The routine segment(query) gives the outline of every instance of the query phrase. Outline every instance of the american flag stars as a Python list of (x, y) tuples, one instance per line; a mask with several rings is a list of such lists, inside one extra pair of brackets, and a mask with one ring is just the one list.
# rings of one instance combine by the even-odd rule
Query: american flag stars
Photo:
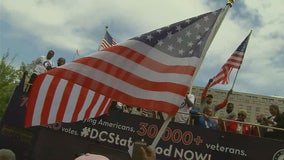
[(160, 28), (154, 31), (146, 33), (140, 36), (133, 38), (134, 40), (138, 40), (143, 42), (159, 50), (164, 53), (174, 57), (190, 57), (194, 56), (199, 58), (200, 54), (199, 50), (203, 48), (211, 30), (213, 27), (211, 22), (216, 20), (217, 14), (220, 10), (215, 11), (217, 12), (212, 12), (195, 17), (181, 21), (165, 27)]

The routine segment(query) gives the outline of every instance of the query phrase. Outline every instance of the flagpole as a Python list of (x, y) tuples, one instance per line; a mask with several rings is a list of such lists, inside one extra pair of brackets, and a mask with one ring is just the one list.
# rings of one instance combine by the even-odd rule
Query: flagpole
[[(240, 69), (240, 67), (237, 71), (235, 76), (234, 79), (231, 89), (232, 90), (235, 84), (238, 73)], [(252, 29), (249, 34), (249, 36), (247, 44), (248, 44), (250, 37), (250, 36), (252, 32)], [(243, 59), (244, 59), (245, 53), (244, 51)], [(241, 65), (243, 61), (242, 61), (240, 65), (241, 68)]]
[(79, 54), (77, 54), (78, 50), (77, 48), (74, 54), (73, 53), (72, 61), (74, 61), (76, 56), (77, 55)]
[(156, 148), (157, 145), (164, 132), (171, 120), (172, 120), (173, 116), (168, 115), (166, 119), (160, 129), (157, 135), (151, 145), (153, 148)]
[(194, 74), (192, 79), (190, 83), (190, 85), (191, 87), (194, 79), (194, 78), (198, 72), (202, 63), (209, 48), (215, 36), (223, 21), (230, 7), (231, 8), (233, 6), (234, 2), (234, 0), (228, 0), (225, 7), (220, 15), (217, 19), (215, 24), (212, 29), (212, 32), (211, 32), (205, 45), (200, 58), (201, 62), (200, 64), (199, 62), (199, 66), (196, 67), (197, 69)]
[[(108, 26), (105, 26), (105, 33), (103, 37), (106, 37), (105, 36), (107, 32)], [(98, 51), (99, 51), (101, 47), (101, 41), (98, 46), (97, 52)], [(100, 40), (102, 41), (103, 38)]]

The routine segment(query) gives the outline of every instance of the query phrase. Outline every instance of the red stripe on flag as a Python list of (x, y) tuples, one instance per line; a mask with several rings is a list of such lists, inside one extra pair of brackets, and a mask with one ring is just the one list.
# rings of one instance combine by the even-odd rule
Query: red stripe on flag
[(98, 111), (93, 115), (90, 116), (93, 117), (97, 117), (103, 114), (105, 113), (103, 112), (105, 108), (105, 107), (109, 107), (107, 106), (108, 102), (107, 104), (108, 100), (109, 99), (104, 98), (98, 109)]
[(60, 82), (60, 79), (58, 78), (54, 78), (56, 79), (53, 79), (52, 83), (49, 87), (47, 92), (48, 94), (46, 96), (43, 107), (41, 115), (41, 123), (44, 124), (48, 124), (48, 120), (50, 112), (51, 106), (55, 93), (56, 90), (59, 82)]
[(103, 48), (107, 48), (112, 46), (109, 44), (104, 40), (102, 40), (101, 47)]
[[(86, 57), (81, 59), (75, 62), (77, 62), (83, 64), (90, 59), (92, 59), (92, 66), (88, 65), (93, 68), (97, 69), (115, 77), (124, 81), (130, 84), (134, 85), (138, 87), (146, 90), (161, 91), (167, 91), (169, 87), (170, 89), (171, 87), (171, 92), (175, 93), (180, 94), (181, 90), (183, 90), (189, 86), (187, 86), (175, 83), (165, 82), (158, 82), (148, 81), (148, 80), (126, 71), (112, 64), (98, 59)], [(81, 78), (78, 78), (72, 82), (77, 83), (84, 86), (88, 86), (93, 83), (93, 79), (83, 76), (79, 73), (73, 72), (71, 71), (67, 74), (65, 74), (61, 77), (65, 78), (69, 77), (70, 74), (75, 77), (82, 77), (84, 80), (85, 78), (84, 83), (82, 83)], [(52, 73), (54, 72), (50, 72), (50, 74), (57, 75)], [(62, 70), (64, 70), (63, 67)], [(57, 68), (60, 69), (62, 68)]]
[(87, 97), (88, 89), (87, 89), (83, 87), (82, 87), (79, 95), (77, 103), (75, 108), (74, 113), (72, 116), (72, 121), (74, 121), (72, 122), (77, 121), (78, 117), (78, 115), (80, 112), (80, 111), (82, 108), (86, 98)]
[(193, 75), (196, 69), (196, 67), (192, 66), (182, 66), (184, 65), (177, 66), (179, 65), (171, 66), (165, 65), (159, 62), (149, 58), (146, 56), (137, 52), (137, 51), (131, 49), (123, 46), (113, 46), (113, 47), (105, 49), (104, 50), (104, 51), (108, 51), (118, 55), (121, 56), (122, 56), (138, 64), (155, 71), (161, 73), (176, 73), (180, 74)]
[(30, 87), (32, 87), (31, 90), (32, 92), (29, 93), (29, 98), (27, 103), (27, 107), (29, 111), (26, 112), (25, 121), (25, 127), (33, 125), (32, 124), (32, 120), (34, 116), (34, 112), (36, 105), (37, 99), (39, 95), (39, 89), (37, 88), (40, 88), (42, 83), (43, 82), (45, 77), (47, 76), (45, 75), (41, 75), (37, 77), (36, 80), (39, 83), (35, 83)]
[[(150, 82), (146, 80), (140, 79), (134, 79), (135, 75), (130, 75), (130, 73), (129, 73), (125, 75), (125, 77), (121, 79), (124, 80), (129, 83), (135, 85), (133, 86), (139, 87), (146, 90), (157, 91), (169, 91), (169, 90), (173, 93), (179, 94), (179, 95), (183, 96), (183, 94), (182, 93), (188, 89), (188, 87), (184, 85), (174, 84), (175, 83), (159, 82)], [(100, 82), (90, 78), (86, 77), (82, 77), (82, 75), (81, 74), (76, 72), (68, 71), (68, 74), (62, 74), (62, 78), (67, 78), (70, 74), (74, 77), (81, 77), (83, 78), (78, 78), (74, 80), (72, 79), (73, 82), (83, 86), (89, 86), (90, 89), (95, 90), (95, 91), (100, 90), (102, 94), (107, 96), (110, 97), (113, 93), (111, 92), (115, 92), (115, 89), (110, 86), (107, 86)], [(65, 70), (62, 68), (57, 68), (60, 70)]]
[(84, 119), (88, 119), (91, 115), (91, 112), (93, 108), (96, 104), (99, 98), (99, 94), (97, 94), (95, 93), (91, 102), (87, 110), (86, 111), (84, 118)]
[(68, 102), (68, 101), (70, 97), (71, 92), (74, 84), (70, 82), (68, 82), (64, 90), (64, 93), (61, 100), (59, 109), (58, 110), (56, 117), (56, 121), (59, 122), (61, 122), (63, 119), (65, 112)]

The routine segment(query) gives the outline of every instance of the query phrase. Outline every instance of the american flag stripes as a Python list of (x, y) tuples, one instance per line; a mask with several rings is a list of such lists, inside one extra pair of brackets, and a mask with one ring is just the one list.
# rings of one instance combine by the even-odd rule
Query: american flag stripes
[(105, 35), (101, 42), (101, 45), (100, 46), (104, 49), (112, 46), (117, 44), (117, 41), (114, 39), (112, 37), (108, 32), (107, 30), (105, 34)]
[(33, 84), (32, 88), (37, 88), (36, 92), (31, 92), (29, 96), (28, 105), (28, 110), (26, 116), (25, 125), (44, 125), (53, 123), (58, 122), (73, 122), (77, 121), (91, 117), (96, 117), (107, 113), (109, 107), (111, 102), (111, 99), (99, 94), (84, 87), (75, 84), (69, 81), (52, 76), (52, 75), (45, 74), (38, 77), (36, 83)]
[[(215, 23), (222, 10), (222, 9), (214, 11), (167, 26), (128, 40), (125, 42), (99, 51), (91, 55), (79, 59), (65, 65), (49, 71), (39, 76), (34, 83), (30, 95), (27, 109), (26, 126), (31, 126), (64, 121), (65, 122), (71, 122), (93, 117), (99, 116), (107, 111), (107, 103), (112, 99), (131, 106), (154, 110), (164, 112), (171, 115), (175, 115), (181, 102), (183, 101), (194, 75), (201, 63), (200, 58), (205, 45)], [(93, 95), (98, 94), (103, 95), (104, 107), (96, 109), (92, 108), (97, 106), (88, 105), (92, 98), (88, 99), (81, 96), (81, 92), (85, 92), (84, 87), (93, 91)]]
[(235, 51), (222, 67), (220, 72), (214, 77), (212, 82), (210, 83), (209, 87), (211, 87), (217, 84), (228, 84), (229, 82), (229, 80), (230, 74), (233, 68), (238, 69), (239, 69), (242, 63), (243, 59), (247, 46), (251, 33), (251, 31), (249, 34), (238, 47)]

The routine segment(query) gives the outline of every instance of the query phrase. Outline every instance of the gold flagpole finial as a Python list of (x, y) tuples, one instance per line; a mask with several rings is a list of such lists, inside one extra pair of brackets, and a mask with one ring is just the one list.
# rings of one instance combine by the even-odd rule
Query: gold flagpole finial
[(230, 5), (228, 6), (232, 7), (234, 3), (234, 0), (228, 0), (227, 5)]

